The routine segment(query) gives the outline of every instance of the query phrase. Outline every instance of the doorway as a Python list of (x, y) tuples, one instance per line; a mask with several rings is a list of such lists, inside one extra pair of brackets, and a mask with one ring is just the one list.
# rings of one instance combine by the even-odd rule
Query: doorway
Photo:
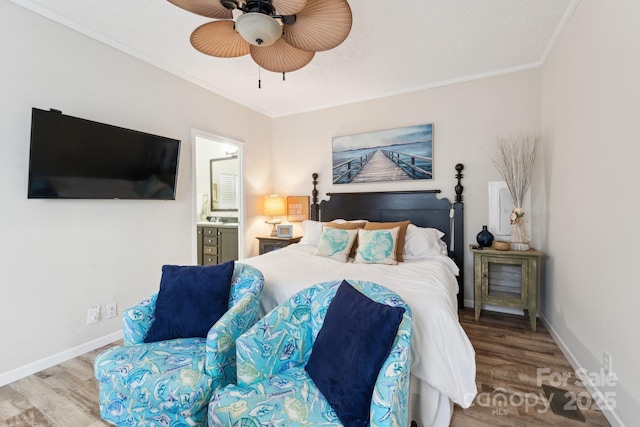
[(199, 264), (197, 229), (203, 226), (218, 226), (223, 231), (227, 231), (231, 228), (237, 227), (237, 259), (244, 259), (244, 233), (245, 215), (244, 200), (243, 143), (229, 138), (193, 129), (192, 134), (194, 182), (193, 194), (194, 198), (193, 216), (194, 228), (194, 246), (196, 250), (193, 255), (194, 260)]

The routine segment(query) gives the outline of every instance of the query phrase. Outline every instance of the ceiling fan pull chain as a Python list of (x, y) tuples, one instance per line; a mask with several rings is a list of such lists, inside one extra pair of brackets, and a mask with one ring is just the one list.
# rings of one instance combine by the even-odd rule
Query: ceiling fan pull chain
[(259, 69), (259, 75), (258, 84), (258, 88), (261, 89), (261, 67), (257, 68)]
[(282, 73), (283, 77), (283, 81), (287, 80), (285, 78), (285, 72)]

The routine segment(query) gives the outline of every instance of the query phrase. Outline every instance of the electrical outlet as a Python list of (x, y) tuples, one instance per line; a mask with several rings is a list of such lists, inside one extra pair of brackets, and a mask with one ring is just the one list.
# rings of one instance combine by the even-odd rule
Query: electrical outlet
[(91, 324), (96, 323), (100, 320), (100, 305), (96, 304), (87, 310), (87, 324)]
[(612, 358), (611, 356), (607, 351), (603, 352), (603, 365), (604, 373), (606, 377), (611, 377), (612, 373), (613, 373), (612, 368)]
[(113, 318), (117, 316), (117, 303), (111, 303), (106, 306), (106, 317), (109, 318)]

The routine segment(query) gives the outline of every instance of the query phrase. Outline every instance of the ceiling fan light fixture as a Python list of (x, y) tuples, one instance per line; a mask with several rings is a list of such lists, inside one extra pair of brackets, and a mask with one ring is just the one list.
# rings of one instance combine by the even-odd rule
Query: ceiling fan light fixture
[(341, 44), (349, 34), (352, 26), (352, 12), (347, 0), (167, 0), (173, 4), (185, 10), (218, 20), (201, 25), (192, 32), (190, 39), (192, 45), (198, 51), (211, 56), (222, 58), (230, 58), (242, 56), (250, 53), (252, 58), (262, 69), (283, 74), (297, 70), (307, 65), (313, 58), (316, 52), (330, 50)]
[(237, 1), (235, 0), (220, 0), (221, 5), (227, 9), (230, 10), (235, 10), (239, 6)]
[(239, 16), (236, 21), (236, 30), (249, 44), (256, 46), (269, 46), (276, 42), (282, 35), (282, 30), (278, 21), (270, 16), (259, 12), (249, 12)]

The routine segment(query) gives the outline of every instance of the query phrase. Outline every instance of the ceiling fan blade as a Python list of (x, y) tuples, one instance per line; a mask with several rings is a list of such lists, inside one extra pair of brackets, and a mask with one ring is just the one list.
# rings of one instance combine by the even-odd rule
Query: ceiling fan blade
[(230, 20), (221, 20), (212, 22), (202, 25), (194, 30), (190, 38), (191, 43), (195, 49), (207, 55), (224, 58), (229, 58), (242, 56), (249, 53), (249, 43), (244, 40), (240, 34), (235, 31), (234, 27), (235, 23)]
[(277, 14), (282, 15), (292, 15), (297, 13), (303, 10), (307, 3), (307, 0), (272, 0), (272, 4), (275, 8)]
[(272, 45), (265, 47), (261, 47), (250, 45), (250, 52), (253, 59), (258, 65), (267, 70), (274, 72), (291, 72), (299, 69), (305, 66), (313, 59), (315, 52), (304, 51), (291, 46), (281, 38)]
[(308, 0), (305, 8), (300, 12), (296, 14), (296, 21), (293, 25), (285, 25), (283, 37), (289, 44), (299, 49), (316, 52), (328, 50), (334, 48), (343, 42), (349, 34), (352, 24), (352, 15), (350, 7), (346, 0)]
[(232, 19), (232, 11), (224, 7), (219, 0), (167, 0), (171, 3), (185, 10), (206, 17), (218, 19)]

